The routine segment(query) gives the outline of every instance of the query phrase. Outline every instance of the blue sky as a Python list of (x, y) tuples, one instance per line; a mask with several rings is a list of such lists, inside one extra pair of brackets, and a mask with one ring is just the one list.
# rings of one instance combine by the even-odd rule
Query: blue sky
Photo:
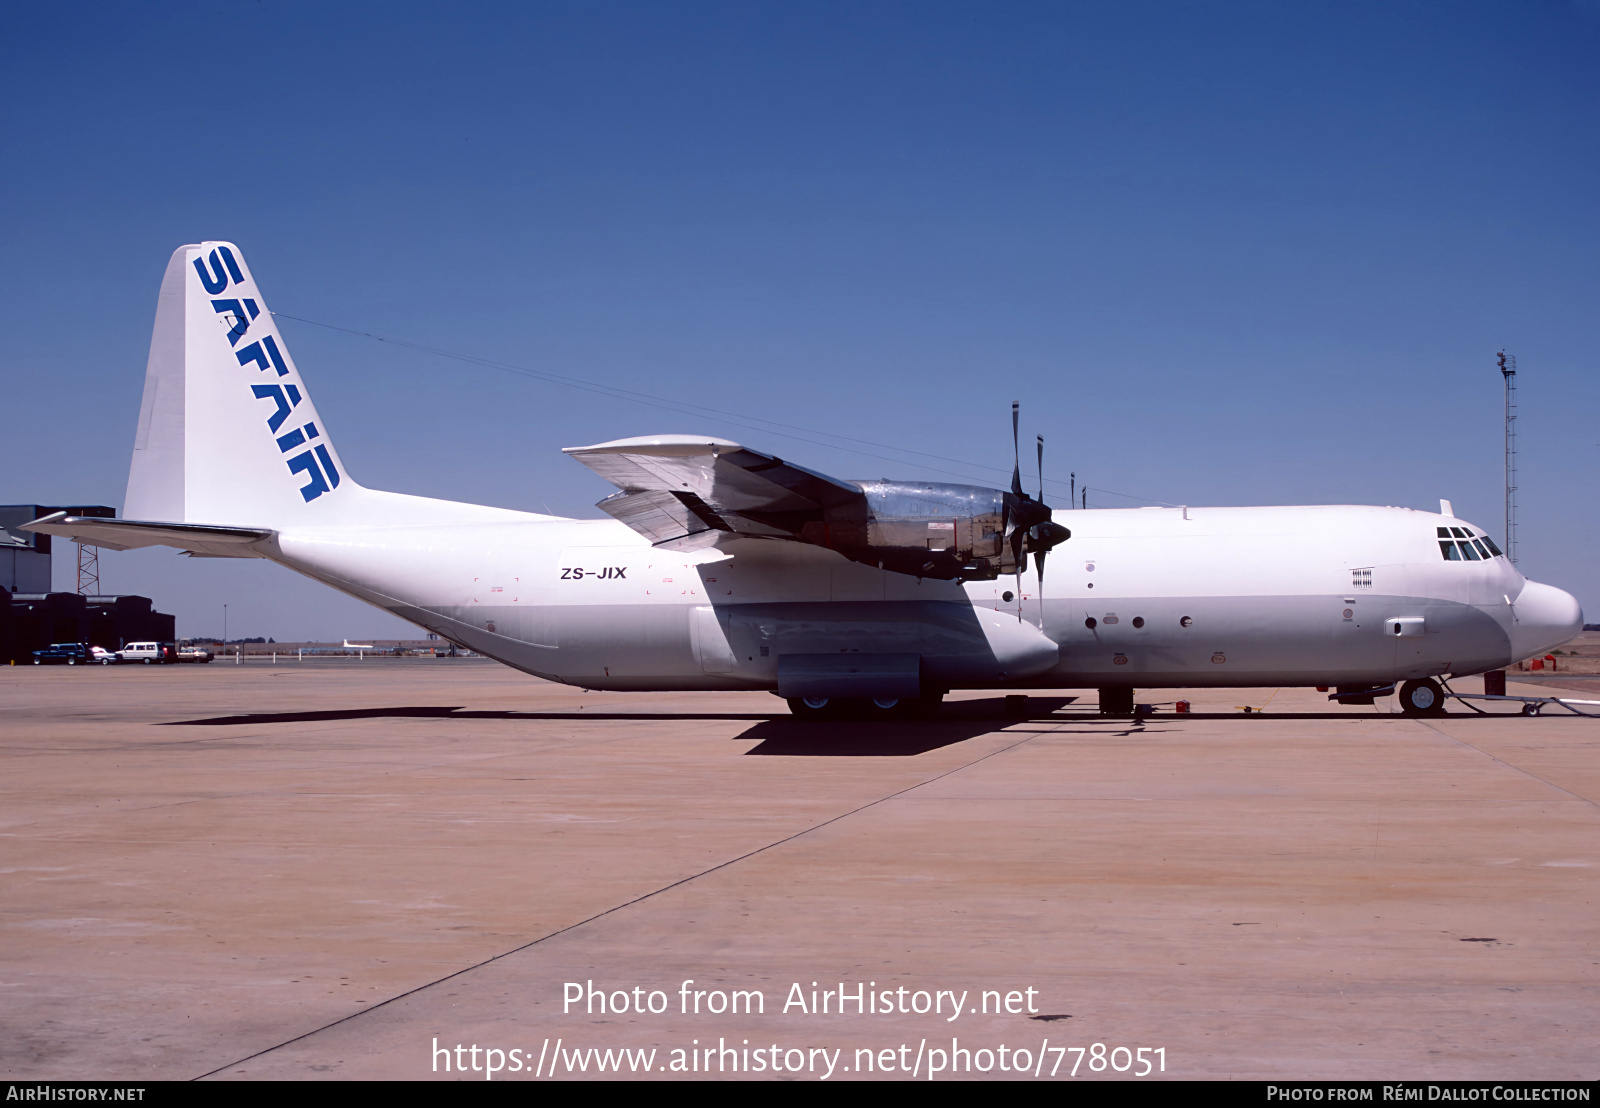
[[(1024, 434), (1045, 433), (1049, 476), (1088, 483), (1092, 507), (1141, 504), (1100, 489), (1184, 504), (1377, 503), (1435, 509), (1440, 496), (1497, 536), (1502, 530), (1500, 347), (1521, 364), (1522, 568), (1600, 608), (1594, 488), (1600, 485), (1599, 348), (1600, 3), (1541, 0), (1496, 4), (331, 4), (251, 2), (7, 7), (0, 32), (0, 374), (11, 414), (1, 501), (121, 504), (158, 284), (168, 254), (184, 241), (238, 241), (275, 311), (754, 418), (727, 422), (686, 415), (284, 319), (281, 325), (352, 475), (372, 487), (588, 517), (609, 489), (559, 447), (659, 431), (711, 431), (842, 476), (933, 476), (909, 450), (996, 467), (933, 465), (1001, 485), (1009, 468), (1009, 402), (1024, 402)], [(228, 631), (287, 639), (410, 634), (402, 623), (269, 564), (189, 561), (164, 550), (103, 556), (106, 589), (151, 594), (188, 635)], [(851, 454), (840, 440), (757, 423), (762, 419), (890, 446)]]

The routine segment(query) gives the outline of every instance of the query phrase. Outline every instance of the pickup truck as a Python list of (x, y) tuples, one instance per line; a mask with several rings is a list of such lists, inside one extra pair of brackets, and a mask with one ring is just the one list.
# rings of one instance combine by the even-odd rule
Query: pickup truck
[(86, 643), (57, 643), (32, 652), (32, 659), (34, 665), (63, 663), (68, 665), (87, 664), (93, 660), (91, 649)]
[(176, 658), (177, 662), (208, 663), (213, 660), (214, 655), (210, 652), (199, 646), (191, 644), (187, 644), (178, 646)]

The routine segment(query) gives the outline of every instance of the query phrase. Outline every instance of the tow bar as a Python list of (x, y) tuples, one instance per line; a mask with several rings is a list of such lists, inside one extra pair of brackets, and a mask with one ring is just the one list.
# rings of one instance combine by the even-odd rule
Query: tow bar
[[(1600, 701), (1565, 698), (1482, 694), (1460, 694), (1450, 689), (1448, 683), (1440, 681), (1448, 697), (1465, 702), (1475, 700), (1498, 702), (1520, 702), (1522, 716), (1538, 716), (1546, 706), (1557, 705), (1577, 715), (1593, 718), (1600, 718), (1600, 713), (1584, 711), (1572, 705), (1600, 707)], [(1480, 714), (1490, 714), (1467, 702), (1467, 707)]]

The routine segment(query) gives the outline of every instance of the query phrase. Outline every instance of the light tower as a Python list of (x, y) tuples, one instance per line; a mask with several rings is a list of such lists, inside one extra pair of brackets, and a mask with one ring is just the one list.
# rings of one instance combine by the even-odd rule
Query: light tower
[(1514, 566), (1517, 562), (1516, 515), (1516, 491), (1517, 487), (1516, 464), (1515, 422), (1517, 415), (1516, 392), (1516, 358), (1502, 350), (1498, 354), (1498, 365), (1503, 376), (1505, 391), (1505, 532), (1506, 552), (1508, 559)]
[(101, 591), (99, 569), (98, 547), (78, 542), (77, 591), (80, 595), (99, 595)]

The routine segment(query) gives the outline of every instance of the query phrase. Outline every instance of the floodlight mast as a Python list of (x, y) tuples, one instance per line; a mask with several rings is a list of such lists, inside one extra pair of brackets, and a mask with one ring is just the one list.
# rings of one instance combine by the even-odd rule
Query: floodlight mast
[(98, 547), (92, 544), (78, 543), (77, 592), (81, 595), (101, 595)]
[(1515, 423), (1517, 416), (1516, 387), (1516, 358), (1502, 350), (1498, 354), (1498, 365), (1503, 377), (1505, 388), (1505, 537), (1507, 558), (1514, 566), (1517, 562), (1516, 511), (1517, 473), (1516, 466), (1516, 436)]

